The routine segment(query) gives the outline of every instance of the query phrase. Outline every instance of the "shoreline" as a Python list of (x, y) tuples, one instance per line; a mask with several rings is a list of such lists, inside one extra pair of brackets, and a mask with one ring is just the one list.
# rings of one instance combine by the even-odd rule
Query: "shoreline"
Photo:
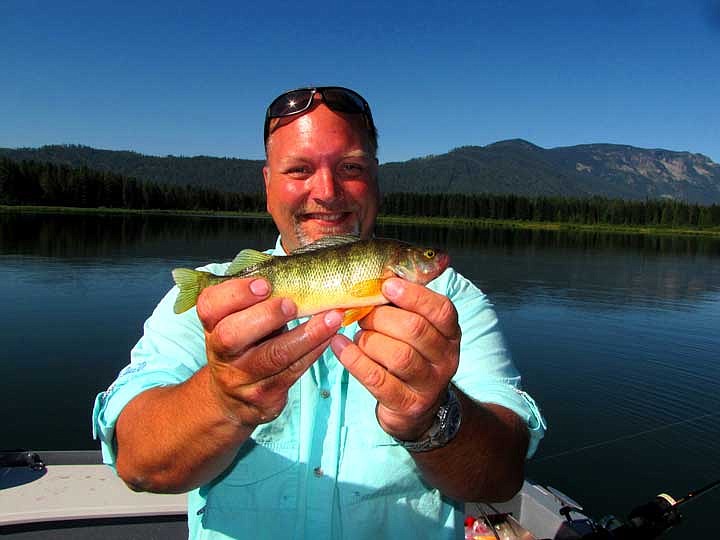
[[(604, 224), (586, 224), (563, 222), (546, 222), (511, 220), (502, 220), (483, 218), (417, 217), (378, 215), (377, 221), (381, 224), (388, 224), (453, 227), (458, 228), (495, 228), (554, 231), (561, 232), (595, 232), (615, 234), (663, 235), (668, 236), (697, 236), (715, 238), (720, 238), (720, 228), (703, 229), (683, 228), (675, 228), (663, 226), (635, 226)], [(257, 219), (272, 219), (267, 212), (249, 212), (194, 210), (131, 209), (103, 207), (94, 208), (12, 205), (0, 205), (0, 213), (47, 213), (70, 214), (121, 214), (211, 217)]]

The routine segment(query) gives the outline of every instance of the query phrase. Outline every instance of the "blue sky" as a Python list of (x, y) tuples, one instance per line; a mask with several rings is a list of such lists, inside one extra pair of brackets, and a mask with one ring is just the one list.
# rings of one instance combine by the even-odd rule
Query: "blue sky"
[(341, 85), (356, 88), (370, 102), (380, 133), (380, 161), (385, 162), (443, 153), (461, 145), (484, 145), (508, 138), (522, 138), (544, 147), (604, 142), (702, 153), (720, 163), (720, 0), (650, 1), (440, 1), (286, 2), (189, 2), (181, 1), (70, 2), (0, 0), (0, 147), (77, 144), (156, 155), (202, 155), (262, 159), (262, 124), (265, 107), (278, 93), (303, 85)]

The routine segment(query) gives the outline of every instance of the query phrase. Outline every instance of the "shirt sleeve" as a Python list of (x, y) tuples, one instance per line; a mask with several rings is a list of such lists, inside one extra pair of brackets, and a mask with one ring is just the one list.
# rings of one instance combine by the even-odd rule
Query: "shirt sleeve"
[(453, 383), (469, 396), (480, 402), (498, 404), (515, 412), (526, 422), (530, 436), (527, 458), (532, 457), (547, 427), (538, 406), (530, 395), (522, 390), (520, 374), (514, 365), (500, 329), (498, 318), (486, 295), (470, 281), (450, 268), (428, 286), (432, 289), (447, 295), (456, 307), (462, 332), (459, 367), (453, 379)]
[(104, 463), (114, 467), (116, 458), (115, 425), (122, 410), (132, 399), (144, 391), (154, 387), (174, 385), (185, 381), (206, 363), (203, 329), (197, 317), (197, 313), (195, 307), (179, 315), (174, 313), (173, 306), (178, 290), (175, 286), (164, 297), (144, 324), (143, 335), (130, 353), (130, 364), (125, 367), (107, 390), (98, 394), (95, 400), (92, 419), (94, 439), (100, 439)]

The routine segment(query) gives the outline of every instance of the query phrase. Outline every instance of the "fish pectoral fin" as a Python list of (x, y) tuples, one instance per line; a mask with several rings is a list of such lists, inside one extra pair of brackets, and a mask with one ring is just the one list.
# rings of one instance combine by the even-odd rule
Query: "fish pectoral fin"
[(348, 291), (351, 296), (356, 297), (366, 297), (380, 295), (384, 279), (377, 278), (379, 279), (373, 279), (361, 281), (353, 285)]
[(368, 307), (355, 308), (347, 310), (344, 315), (341, 326), (347, 326), (361, 319), (370, 313), (376, 306), (366, 306)]
[(252, 266), (264, 263), (274, 258), (274, 256), (252, 249), (244, 249), (235, 257), (227, 269), (224, 275), (235, 275)]
[(409, 279), (407, 270), (400, 265), (398, 264), (390, 264), (389, 266), (388, 264), (388, 269), (396, 276), (405, 279)]

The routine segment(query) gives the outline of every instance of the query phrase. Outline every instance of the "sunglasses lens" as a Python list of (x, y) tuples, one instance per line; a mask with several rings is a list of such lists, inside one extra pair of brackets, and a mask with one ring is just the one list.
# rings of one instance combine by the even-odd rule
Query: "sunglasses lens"
[(322, 89), (323, 98), (330, 108), (339, 112), (352, 113), (361, 113), (365, 112), (365, 107), (364, 100), (357, 94), (346, 89), (329, 87)]
[(275, 99), (268, 108), (268, 118), (278, 118), (294, 114), (304, 110), (309, 106), (312, 99), (313, 94), (312, 90), (306, 89), (301, 89), (284, 94)]

